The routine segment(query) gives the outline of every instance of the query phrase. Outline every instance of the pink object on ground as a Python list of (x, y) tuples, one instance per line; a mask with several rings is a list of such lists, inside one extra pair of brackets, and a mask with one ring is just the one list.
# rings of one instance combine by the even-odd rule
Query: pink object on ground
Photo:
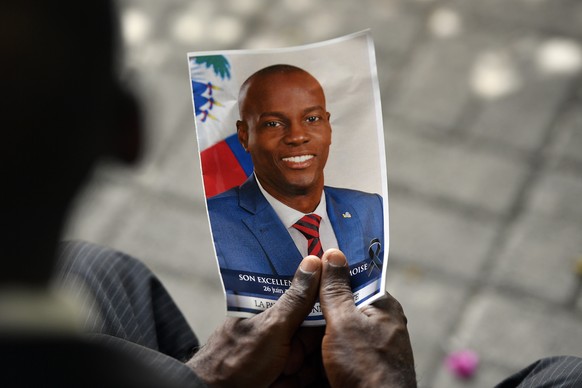
[(460, 350), (451, 353), (446, 357), (445, 364), (448, 370), (456, 376), (463, 379), (467, 379), (472, 377), (475, 373), (478, 367), (479, 363), (479, 358), (477, 354), (473, 351), (469, 350)]

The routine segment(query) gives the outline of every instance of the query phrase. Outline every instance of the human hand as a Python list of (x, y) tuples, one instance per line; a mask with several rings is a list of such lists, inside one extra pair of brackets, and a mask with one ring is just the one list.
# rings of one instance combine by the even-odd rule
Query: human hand
[(271, 388), (304, 387), (323, 387), (328, 386), (323, 366), (321, 355), (321, 345), (325, 329), (322, 325), (318, 327), (301, 327), (293, 338), (291, 349), (288, 360), (283, 372), (271, 386)]
[(187, 363), (201, 379), (211, 386), (250, 386), (254, 387), (267, 386), (277, 381), (281, 383), (292, 378), (296, 381), (308, 384), (313, 374), (306, 368), (305, 357), (309, 353), (318, 353), (321, 335), (307, 328), (298, 331), (299, 327), (311, 310), (317, 297), (321, 272), (321, 260), (314, 256), (308, 256), (301, 263), (293, 279), (291, 286), (272, 307), (249, 319), (229, 318), (211, 336), (205, 345)]
[(350, 285), (349, 268), (342, 251), (329, 249), (322, 257), (322, 272), (320, 284), (320, 301), (323, 314), (326, 320), (326, 327), (322, 345), (322, 355), (325, 372), (332, 387), (359, 387), (363, 386), (416, 387), (416, 382), (412, 349), (406, 325), (407, 321), (399, 302), (387, 293), (387, 297), (360, 309), (355, 306)]

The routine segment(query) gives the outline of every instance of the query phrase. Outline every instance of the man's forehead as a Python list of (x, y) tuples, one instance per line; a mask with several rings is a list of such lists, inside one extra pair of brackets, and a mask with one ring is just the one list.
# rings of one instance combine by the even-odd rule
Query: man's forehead
[(260, 75), (251, 81), (241, 95), (241, 103), (244, 110), (255, 109), (263, 109), (275, 103), (280, 104), (284, 106), (287, 102), (304, 101), (306, 105), (318, 105), (325, 108), (325, 98), (323, 90), (321, 86), (317, 80), (307, 72), (299, 71)]
[(308, 85), (314, 84), (321, 87), (317, 79), (307, 72), (298, 68), (297, 70), (284, 71), (261, 74), (257, 74), (250, 79), (249, 88), (254, 88), (261, 85), (276, 83), (287, 85), (288, 88), (293, 85), (300, 86), (309, 87)]

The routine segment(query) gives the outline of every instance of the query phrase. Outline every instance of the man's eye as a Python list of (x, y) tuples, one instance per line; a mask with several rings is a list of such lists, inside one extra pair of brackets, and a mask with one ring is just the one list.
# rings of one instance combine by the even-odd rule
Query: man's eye
[(310, 123), (319, 121), (321, 119), (317, 116), (309, 116), (308, 118), (307, 116), (307, 121), (310, 122)]
[(265, 122), (265, 126), (268, 127), (275, 127), (279, 126), (279, 123), (276, 121), (267, 121), (269, 122)]

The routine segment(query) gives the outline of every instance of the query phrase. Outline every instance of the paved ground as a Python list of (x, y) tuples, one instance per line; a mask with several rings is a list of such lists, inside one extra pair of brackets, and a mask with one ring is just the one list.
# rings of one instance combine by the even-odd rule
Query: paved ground
[[(573, 268), (582, 255), (582, 90), (581, 75), (582, 3), (578, 0), (375, 0), (349, 1), (269, 0), (189, 1), (125, 0), (124, 5), (125, 38), (129, 49), (127, 63), (135, 70), (147, 109), (149, 144), (142, 165), (132, 171), (105, 163), (81, 199), (67, 235), (119, 248), (145, 260), (167, 284), (203, 341), (223, 317), (224, 302), (212, 251), (202, 198), (185, 53), (194, 50), (290, 46), (331, 38), (370, 27), (375, 38), (383, 103), (390, 192), (391, 242), (388, 288), (403, 304), (409, 318), (420, 387), (487, 387), (538, 357), (555, 354), (582, 354), (582, 286)], [(481, 366), (473, 381), (457, 381), (441, 365), (448, 351), (465, 348), (473, 349), (481, 356)]]

